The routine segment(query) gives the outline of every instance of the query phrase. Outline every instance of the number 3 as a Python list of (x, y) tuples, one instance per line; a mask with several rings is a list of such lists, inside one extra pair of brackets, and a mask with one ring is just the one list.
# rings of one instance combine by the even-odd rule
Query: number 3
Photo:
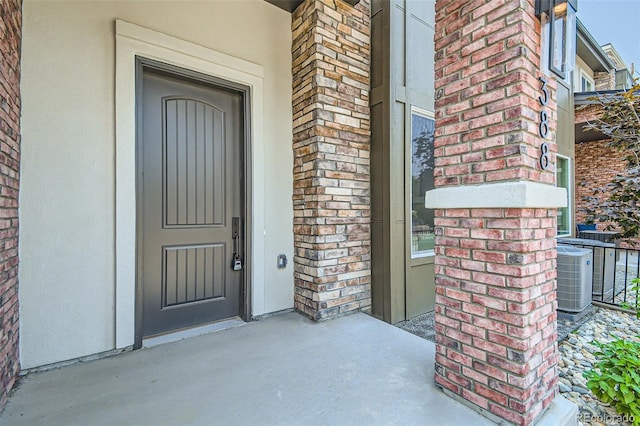
[(544, 98), (540, 97), (540, 95), (538, 99), (542, 106), (546, 106), (548, 104), (549, 96), (549, 92), (547, 86), (547, 81), (544, 77), (540, 77), (538, 78), (542, 83), (541, 90), (544, 96)]

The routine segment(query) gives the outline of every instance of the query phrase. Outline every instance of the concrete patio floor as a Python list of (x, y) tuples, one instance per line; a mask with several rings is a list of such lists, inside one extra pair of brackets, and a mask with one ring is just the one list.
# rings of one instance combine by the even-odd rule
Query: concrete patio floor
[(434, 344), (364, 314), (357, 314), (322, 323), (313, 322), (296, 313), (286, 313), (218, 332), (98, 360), (27, 375), (13, 393), (0, 419), (2, 425), (112, 425), (116, 424), (173, 425), (193, 424), (198, 425), (357, 425), (401, 424), (406, 425), (493, 425), (489, 420), (448, 397), (433, 383)]

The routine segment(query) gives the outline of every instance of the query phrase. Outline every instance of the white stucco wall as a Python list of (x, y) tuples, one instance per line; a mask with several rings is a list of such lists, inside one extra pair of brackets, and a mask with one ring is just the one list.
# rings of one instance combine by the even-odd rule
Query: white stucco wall
[(292, 260), (292, 246), (291, 52), (290, 14), (260, 0), (188, 2), (93, 1), (89, 2), (39, 1), (25, 0), (23, 7), (22, 84), (22, 149), (20, 215), (20, 326), (21, 368), (29, 368), (115, 349), (115, 114), (115, 20), (120, 19), (260, 65), (264, 69), (263, 102), (264, 119), (261, 134), (264, 158), (253, 158), (259, 172), (254, 190), (266, 201), (253, 212), (265, 228), (254, 231), (264, 239), (263, 251), (255, 254), (256, 275), (263, 281), (254, 293), (253, 316), (288, 308), (293, 305), (292, 263), (284, 270), (276, 269), (276, 255), (283, 252)]

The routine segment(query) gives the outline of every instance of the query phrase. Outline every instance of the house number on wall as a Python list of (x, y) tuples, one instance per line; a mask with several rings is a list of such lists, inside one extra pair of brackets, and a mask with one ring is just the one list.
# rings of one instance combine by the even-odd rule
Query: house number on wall
[[(538, 78), (542, 84), (541, 88), (542, 96), (537, 97), (543, 108), (540, 113), (539, 135), (544, 139), (548, 136), (549, 130), (547, 111), (544, 108), (548, 104), (549, 98), (549, 91), (547, 87), (547, 81), (543, 76)], [(550, 164), (549, 153), (549, 148), (547, 143), (543, 142), (540, 148), (541, 152), (540, 161), (540, 165), (541, 169), (546, 170), (548, 169)]]

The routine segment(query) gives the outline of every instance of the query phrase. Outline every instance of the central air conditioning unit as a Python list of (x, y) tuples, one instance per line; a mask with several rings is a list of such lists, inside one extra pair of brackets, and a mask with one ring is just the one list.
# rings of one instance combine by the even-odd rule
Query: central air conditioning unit
[[(616, 261), (615, 244), (596, 240), (576, 238), (558, 238), (558, 243), (564, 244), (577, 245), (593, 250), (593, 291), (592, 296), (594, 300), (606, 302), (613, 300), (614, 285), (615, 281)], [(618, 293), (624, 289), (622, 285)]]
[(565, 245), (558, 245), (557, 250), (558, 254), (557, 259), (557, 292), (558, 310), (573, 313), (578, 313), (583, 311), (591, 304), (592, 284), (593, 254), (591, 250)]

